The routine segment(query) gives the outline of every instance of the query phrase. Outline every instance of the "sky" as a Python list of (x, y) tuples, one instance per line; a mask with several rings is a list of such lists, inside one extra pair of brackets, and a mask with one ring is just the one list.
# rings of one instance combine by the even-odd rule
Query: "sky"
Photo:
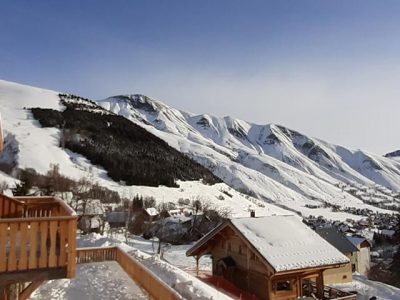
[(310, 0), (243, 1), (235, 0), (184, 0), (180, 1), (124, 0), (105, 1), (97, 0), (42, 1), (2, 0), (0, 4), (0, 79), (76, 94), (92, 99), (102, 99), (112, 95), (141, 93), (164, 102), (173, 107), (195, 113), (207, 113), (219, 116), (228, 115), (258, 124), (275, 123), (336, 144), (381, 154), (400, 148), (400, 83), (400, 1)]

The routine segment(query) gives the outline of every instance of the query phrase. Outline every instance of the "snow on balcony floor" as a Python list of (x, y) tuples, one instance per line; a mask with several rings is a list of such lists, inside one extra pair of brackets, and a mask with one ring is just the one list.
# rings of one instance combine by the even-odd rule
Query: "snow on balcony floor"
[(116, 261), (110, 262), (94, 263), (77, 265), (77, 273), (75, 278), (71, 280), (65, 279), (49, 281), (43, 284), (40, 288), (35, 291), (29, 299), (34, 300), (48, 299), (49, 300), (76, 300), (80, 299), (91, 300), (112, 300), (116, 299), (121, 300), (136, 299), (134, 300), (150, 299), (146, 292), (141, 289), (123, 270)]

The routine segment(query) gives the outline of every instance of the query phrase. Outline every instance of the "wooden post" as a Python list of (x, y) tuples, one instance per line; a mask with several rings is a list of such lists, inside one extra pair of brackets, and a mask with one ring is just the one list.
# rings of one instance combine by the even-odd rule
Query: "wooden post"
[(67, 278), (71, 278), (75, 277), (76, 269), (76, 237), (77, 223), (77, 219), (74, 219), (69, 221), (68, 228), (68, 255), (67, 274)]
[(196, 262), (196, 276), (199, 276), (199, 261), (200, 257), (197, 255), (195, 256)]
[(268, 278), (267, 279), (267, 291), (268, 299), (273, 299), (272, 281), (272, 276)]
[(324, 295), (324, 284), (323, 275), (323, 271), (319, 271), (318, 273), (317, 282), (316, 281), (317, 287), (317, 297), (321, 299), (323, 299)]

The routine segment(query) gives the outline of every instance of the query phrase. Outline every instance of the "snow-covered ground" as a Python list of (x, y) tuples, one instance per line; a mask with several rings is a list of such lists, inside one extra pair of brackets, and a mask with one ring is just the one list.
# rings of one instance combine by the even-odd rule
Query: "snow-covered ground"
[(353, 275), (353, 283), (340, 284), (333, 286), (337, 288), (346, 291), (358, 291), (358, 300), (369, 300), (371, 297), (376, 296), (378, 300), (400, 300), (400, 289), (383, 283), (369, 280), (365, 276), (359, 275)]
[(149, 299), (148, 294), (135, 284), (119, 265), (117, 262), (105, 262), (103, 263), (94, 263), (78, 265), (76, 277), (72, 280), (68, 279), (52, 280), (41, 285), (39, 289), (35, 291), (29, 299), (32, 300), (95, 300), (134, 300)]
[[(110, 246), (117, 245), (132, 255), (186, 299), (201, 300), (213, 299), (232, 300), (230, 297), (205, 283), (194, 276), (195, 266), (195, 260), (190, 257), (186, 257), (185, 252), (191, 245), (170, 246), (164, 249), (163, 260), (156, 255), (157, 245), (150, 241), (137, 236), (129, 236), (127, 245), (123, 234), (116, 234), (112, 236), (93, 234), (78, 237), (78, 247)], [(52, 300), (61, 299), (66, 300), (89, 299), (147, 299), (143, 292), (138, 288), (116, 263), (108, 262), (83, 265), (79, 265), (77, 276), (74, 280), (66, 279), (51, 281), (43, 285), (32, 295), (31, 300), (47, 299)], [(352, 283), (338, 285), (334, 287), (347, 291), (358, 291), (358, 300), (367, 300), (373, 296), (377, 296), (379, 300), (400, 300), (400, 289), (378, 282), (367, 280), (364, 276), (354, 275)], [(211, 258), (203, 257), (200, 261), (200, 271), (211, 272)]]
[[(125, 237), (122, 235), (115, 235), (111, 237), (105, 235), (93, 234), (80, 237), (78, 240), (78, 247), (110, 246), (117, 245), (135, 257), (151, 271), (155, 274), (168, 285), (174, 288), (180, 295), (186, 299), (199, 300), (216, 299), (227, 300), (231, 300), (231, 298), (210, 286), (192, 275), (195, 268), (195, 260), (185, 255), (186, 250), (191, 245), (177, 246), (172, 246), (168, 249), (164, 249), (164, 260), (160, 259), (156, 253), (157, 249), (157, 245), (152, 246), (152, 241), (135, 236), (131, 236), (128, 240), (128, 244), (125, 243)], [(210, 258), (203, 258), (199, 267), (203, 270), (210, 270), (211, 262)], [(192, 274), (186, 272), (191, 270)]]
[[(125, 238), (122, 234), (111, 237), (94, 234), (83, 236), (78, 240), (78, 246), (82, 247), (119, 245), (136, 257), (151, 270), (169, 285), (177, 289), (183, 295), (188, 295), (187, 293), (194, 293), (189, 299), (215, 299), (231, 299), (193, 276), (195, 268), (195, 260), (190, 257), (186, 257), (185, 252), (191, 245), (170, 246), (164, 250), (164, 260), (160, 260), (155, 254), (158, 245), (152, 245), (152, 241), (136, 236), (129, 237), (128, 242), (129, 246), (125, 244)], [(378, 282), (368, 280), (364, 276), (354, 275), (352, 283), (337, 285), (334, 287), (347, 291), (356, 291), (359, 293), (358, 300), (369, 300), (370, 297), (377, 296), (379, 300), (400, 300), (400, 289)], [(203, 257), (200, 261), (200, 271), (211, 271), (211, 259), (208, 257)]]

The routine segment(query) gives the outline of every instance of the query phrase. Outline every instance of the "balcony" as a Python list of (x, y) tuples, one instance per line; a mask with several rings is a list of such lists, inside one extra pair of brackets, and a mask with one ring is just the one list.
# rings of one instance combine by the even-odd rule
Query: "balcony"
[[(323, 299), (330, 300), (357, 300), (357, 294), (343, 291), (328, 286), (324, 286), (323, 293)], [(307, 281), (303, 283), (303, 295), (306, 296), (310, 297), (313, 295), (317, 295), (317, 286), (315, 282), (309, 281)]]
[(9, 197), (0, 194), (0, 290), (0, 300), (6, 292), (8, 285), (16, 283), (36, 282), (53, 279), (74, 277), (76, 268), (76, 231), (77, 217), (74, 211), (61, 200), (53, 197)]

